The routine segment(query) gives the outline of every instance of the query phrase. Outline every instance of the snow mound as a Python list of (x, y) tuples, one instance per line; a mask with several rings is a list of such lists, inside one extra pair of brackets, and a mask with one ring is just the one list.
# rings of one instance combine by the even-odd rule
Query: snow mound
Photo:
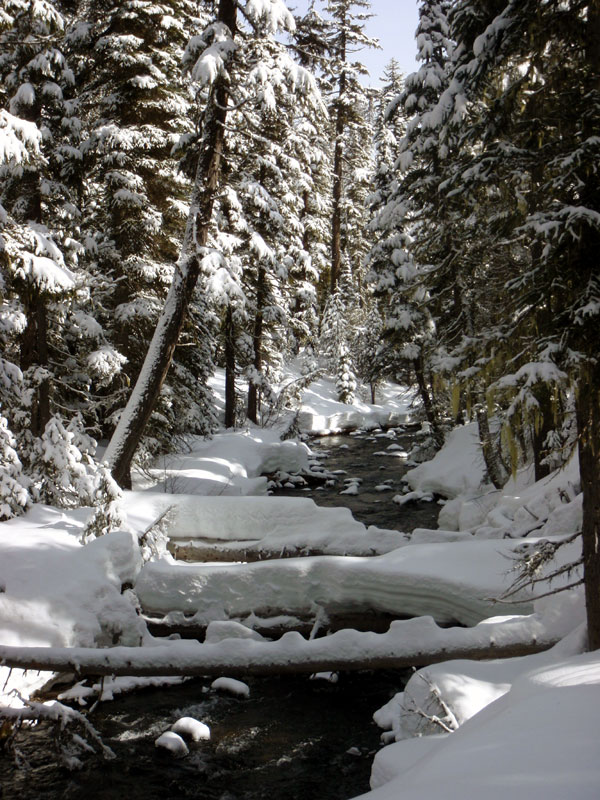
[(414, 392), (395, 385), (386, 384), (378, 390), (383, 401), (381, 405), (372, 405), (356, 399), (352, 405), (345, 404), (335, 400), (336, 394), (335, 381), (325, 376), (310, 385), (303, 394), (302, 403), (298, 417), (300, 430), (314, 434), (323, 434), (336, 433), (358, 429), (371, 430), (382, 427), (395, 427), (412, 421), (414, 410), (412, 406)]
[(189, 755), (189, 750), (185, 742), (179, 734), (172, 731), (168, 731), (160, 735), (155, 741), (155, 747), (167, 750), (173, 755), (180, 758)]
[(206, 740), (210, 739), (210, 727), (192, 717), (180, 717), (171, 727), (171, 731), (182, 737), (186, 737), (194, 741)]
[(485, 465), (479, 442), (477, 423), (470, 423), (454, 429), (448, 433), (444, 444), (432, 460), (423, 463), (406, 473), (404, 477), (413, 491), (432, 493), (452, 498), (481, 486), (485, 484)]
[(250, 693), (250, 687), (245, 683), (236, 679), (225, 677), (221, 677), (214, 680), (211, 685), (211, 688), (241, 697), (248, 697)]
[(271, 429), (254, 428), (244, 432), (227, 432), (216, 434), (210, 440), (191, 436), (188, 441), (191, 452), (183, 454), (171, 454), (158, 459), (154, 467), (148, 471), (150, 483), (146, 477), (137, 476), (136, 489), (152, 489), (169, 493), (229, 496), (252, 495), (264, 495), (267, 491), (267, 480), (262, 475), (278, 471), (297, 472), (308, 468), (309, 447), (298, 441), (279, 441), (277, 432)]
[(370, 552), (381, 553), (394, 549), (404, 543), (403, 533), (365, 526), (354, 519), (349, 509), (341, 507), (321, 507), (308, 497), (205, 497), (197, 495), (167, 495), (163, 493), (147, 492), (143, 493), (128, 493), (124, 501), (129, 526), (138, 531), (143, 531), (156, 519), (166, 513), (163, 525), (171, 540), (174, 552), (183, 547), (206, 544), (225, 551), (234, 547), (273, 552), (315, 550), (328, 554), (362, 555)]

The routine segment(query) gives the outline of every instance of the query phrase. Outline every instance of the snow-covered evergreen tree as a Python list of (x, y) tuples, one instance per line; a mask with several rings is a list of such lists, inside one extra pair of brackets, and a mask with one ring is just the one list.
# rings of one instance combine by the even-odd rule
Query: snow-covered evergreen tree
[(375, 47), (378, 43), (364, 34), (364, 25), (369, 16), (370, 3), (366, 0), (328, 0), (326, 9), (330, 19), (330, 27), (326, 39), (330, 60), (324, 67), (335, 94), (330, 105), (334, 140), (332, 202), (330, 292), (335, 291), (341, 272), (344, 254), (348, 255), (348, 238), (363, 233), (344, 225), (349, 203), (348, 192), (358, 175), (347, 172), (346, 159), (353, 148), (360, 148), (365, 153), (365, 141), (362, 132), (368, 101), (365, 91), (360, 82), (360, 77), (368, 72), (360, 62), (349, 60), (357, 47)]
[(17, 516), (27, 509), (31, 501), (28, 489), (30, 482), (23, 472), (21, 463), (17, 453), (17, 443), (15, 438), (9, 430), (7, 420), (0, 415), (0, 521)]
[(385, 113), (386, 124), (405, 129), (403, 137), (394, 140), (395, 163), (391, 169), (384, 165), (376, 177), (376, 191), (372, 199), (374, 215), (371, 225), (375, 240), (368, 257), (369, 269), (368, 279), (378, 299), (385, 319), (384, 334), (392, 347), (394, 357), (386, 359), (399, 372), (403, 364), (410, 367), (419, 390), (429, 422), (437, 433), (439, 424), (434, 395), (433, 358), (444, 329), (442, 324), (443, 304), (451, 303), (457, 295), (448, 296), (442, 287), (447, 272), (454, 264), (453, 240), (446, 206), (442, 212), (439, 189), (445, 177), (443, 163), (449, 152), (449, 143), (438, 136), (433, 110), (449, 80), (449, 58), (453, 50), (447, 17), (449, 2), (425, 1), (421, 3), (417, 41), (418, 57), (422, 64), (418, 71), (408, 76), (400, 93), (389, 99)]
[(27, 421), (22, 420), (22, 428), (29, 428), (33, 436), (40, 436), (51, 414), (53, 393), (62, 394), (66, 372), (61, 354), (65, 318), (77, 286), (77, 262), (81, 247), (77, 240), (78, 211), (73, 178), (79, 157), (77, 105), (74, 99), (74, 75), (65, 55), (64, 32), (69, 18), (64, 14), (67, 4), (45, 1), (40, 3), (16, 2), (10, 4), (0, 35), (0, 91), (3, 101), (4, 134), (23, 145), (25, 151), (9, 150), (0, 167), (0, 203), (4, 210), (4, 296), (24, 324), (19, 324), (13, 344), (28, 392)]
[[(95, 277), (95, 316), (102, 326), (104, 341), (99, 352), (90, 355), (90, 365), (98, 367), (92, 375), (95, 390), (103, 397), (102, 431), (109, 434), (130, 385), (138, 373), (172, 277), (183, 235), (188, 208), (189, 183), (177, 168), (183, 145), (194, 137), (193, 108), (181, 72), (181, 60), (187, 40), (202, 25), (194, 4), (183, 0), (114, 3), (107, 0), (94, 0), (87, 12), (87, 26), (80, 26), (78, 45), (83, 72), (94, 70), (94, 81), (84, 91), (90, 130), (85, 154), (90, 168), (85, 202), (88, 261)], [(172, 436), (187, 430), (207, 434), (214, 425), (206, 382), (212, 367), (203, 299), (199, 296), (198, 323), (186, 325), (168, 381), (163, 385), (159, 400), (145, 438), (144, 448), (149, 456), (165, 446)]]

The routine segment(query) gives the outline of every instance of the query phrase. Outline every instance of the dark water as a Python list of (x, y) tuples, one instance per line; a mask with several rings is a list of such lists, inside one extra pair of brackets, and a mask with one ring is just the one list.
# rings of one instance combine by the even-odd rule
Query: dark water
[[(341, 674), (337, 684), (305, 677), (249, 679), (251, 691), (248, 698), (220, 695), (209, 689), (210, 681), (193, 680), (167, 690), (147, 690), (98, 706), (90, 719), (117, 757), (112, 762), (86, 755), (83, 769), (73, 773), (56, 765), (52, 744), (52, 733), (44, 723), (21, 735), (17, 743), (30, 766), (17, 771), (6, 754), (0, 757), (0, 782), (3, 787), (2, 800), (60, 800), (68, 798), (79, 800), (164, 800), (190, 798), (230, 800), (344, 800), (367, 791), (372, 758), (379, 746), (379, 731), (372, 721), (372, 713), (402, 687), (407, 676), (404, 672)], [(180, 760), (154, 747), (154, 740), (181, 716), (193, 716), (211, 727), (211, 740), (190, 744), (190, 755)]]
[[(337, 435), (312, 438), (307, 442), (314, 454), (315, 460), (329, 476), (329, 485), (325, 482), (321, 488), (311, 487), (309, 491), (281, 488), (274, 491), (277, 496), (310, 496), (320, 506), (346, 506), (351, 510), (355, 518), (366, 525), (407, 532), (419, 527), (436, 528), (440, 506), (435, 502), (418, 502), (399, 506), (392, 502), (392, 498), (401, 492), (403, 484), (402, 477), (411, 468), (402, 454), (410, 451), (416, 440), (415, 432), (404, 432), (400, 431), (383, 434)], [(340, 494), (345, 488), (345, 482), (353, 478), (360, 478), (357, 496)], [(386, 484), (392, 488), (380, 492), (375, 488)]]
[[(45, 723), (21, 733), (17, 741), (25, 767), (16, 769), (10, 754), (0, 752), (0, 800), (175, 800), (200, 797), (209, 800), (347, 800), (368, 790), (372, 758), (380, 744), (380, 731), (372, 721), (372, 713), (403, 687), (408, 677), (407, 672), (343, 673), (336, 684), (302, 677), (248, 679), (250, 698), (219, 695), (209, 688), (211, 681), (193, 680), (169, 689), (149, 689), (99, 705), (89, 718), (118, 758), (108, 762), (89, 754), (82, 757), (83, 769), (72, 773), (57, 764), (52, 731)], [(314, 470), (324, 488), (278, 490), (276, 494), (308, 495), (321, 505), (350, 507), (355, 517), (367, 525), (409, 531), (416, 527), (435, 527), (439, 506), (434, 503), (415, 503), (399, 508), (391, 498), (400, 491), (407, 461), (395, 454), (411, 449), (415, 436), (399, 432), (396, 438), (333, 436), (310, 440), (315, 456)], [(211, 740), (191, 744), (189, 756), (179, 760), (153, 746), (156, 738), (181, 716), (192, 716), (211, 726)], [(346, 479), (362, 478), (358, 495), (340, 495)], [(391, 489), (382, 493), (374, 488), (388, 481)], [(390, 443), (401, 449), (388, 450)]]

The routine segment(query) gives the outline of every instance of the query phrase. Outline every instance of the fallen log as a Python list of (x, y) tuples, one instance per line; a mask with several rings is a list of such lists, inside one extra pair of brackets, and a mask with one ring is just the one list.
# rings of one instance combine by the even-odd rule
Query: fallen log
[(467, 628), (440, 628), (430, 616), (394, 622), (385, 634), (344, 630), (320, 639), (306, 640), (299, 633), (289, 632), (274, 642), (230, 638), (217, 643), (205, 644), (190, 640), (177, 640), (145, 647), (114, 647), (103, 649), (0, 646), (0, 664), (6, 667), (60, 672), (71, 671), (77, 675), (192, 676), (225, 674), (230, 676), (290, 674), (329, 671), (391, 669), (425, 665), (453, 659), (492, 659), (526, 655), (546, 649), (556, 643), (556, 637), (549, 635), (535, 615), (529, 617)]

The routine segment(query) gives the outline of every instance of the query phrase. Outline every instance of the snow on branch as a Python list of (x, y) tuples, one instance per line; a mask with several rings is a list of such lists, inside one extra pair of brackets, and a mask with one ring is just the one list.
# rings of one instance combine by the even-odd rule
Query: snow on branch
[(190, 70), (191, 78), (202, 86), (211, 86), (219, 75), (225, 71), (226, 65), (236, 47), (232, 34), (228, 26), (221, 22), (213, 22), (199, 36), (191, 37), (184, 54), (184, 65), (194, 62)]
[(285, 30), (292, 32), (295, 30), (295, 21), (293, 16), (285, 4), (282, 0), (247, 0), (244, 8), (240, 7), (245, 16), (253, 23), (263, 28), (268, 32), (272, 34)]
[(4, 109), (0, 109), (0, 163), (13, 161), (17, 164), (28, 161), (31, 156), (39, 154), (42, 135), (35, 123), (24, 120), (11, 114)]

